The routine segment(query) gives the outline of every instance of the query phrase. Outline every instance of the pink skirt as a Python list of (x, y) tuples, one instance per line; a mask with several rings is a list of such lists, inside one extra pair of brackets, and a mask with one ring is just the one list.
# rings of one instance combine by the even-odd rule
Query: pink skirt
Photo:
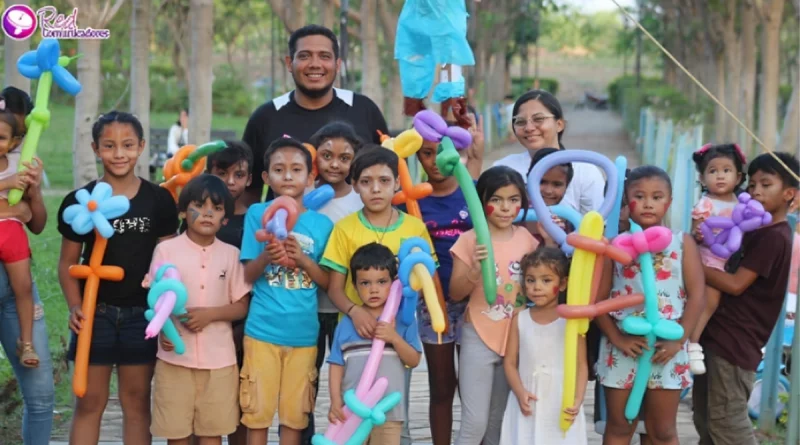
[(722, 271), (725, 271), (725, 266), (728, 259), (721, 258), (713, 254), (708, 247), (704, 246), (699, 246), (702, 263), (706, 266)]

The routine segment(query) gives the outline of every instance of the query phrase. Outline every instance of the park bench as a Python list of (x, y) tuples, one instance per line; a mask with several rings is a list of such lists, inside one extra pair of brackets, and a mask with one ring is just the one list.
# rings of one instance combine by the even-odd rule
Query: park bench
[[(158, 169), (163, 167), (164, 164), (169, 157), (167, 153), (169, 129), (159, 128), (151, 128), (148, 143), (150, 150), (150, 173), (152, 178)], [(210, 136), (210, 140), (229, 140), (238, 138), (236, 132), (232, 130), (212, 130)]]

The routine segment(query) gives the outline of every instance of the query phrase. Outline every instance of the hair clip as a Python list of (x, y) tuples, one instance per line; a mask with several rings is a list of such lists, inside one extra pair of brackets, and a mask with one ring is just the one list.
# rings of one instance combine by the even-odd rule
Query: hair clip
[[(737, 155), (743, 164), (747, 164), (746, 158), (741, 149), (739, 145), (733, 142), (733, 146)], [(710, 143), (704, 145), (694, 153), (696, 154), (703, 155), (714, 145)]]
[(0, 99), (0, 111), (5, 111), (6, 109), (6, 103), (5, 99), (1, 98)]

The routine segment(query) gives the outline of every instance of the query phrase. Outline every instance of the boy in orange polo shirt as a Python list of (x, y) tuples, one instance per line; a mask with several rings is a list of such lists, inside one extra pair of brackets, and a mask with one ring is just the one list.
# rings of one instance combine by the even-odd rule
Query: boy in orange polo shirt
[(205, 174), (190, 181), (180, 194), (178, 206), (181, 215), (186, 221), (187, 229), (182, 235), (157, 245), (153, 257), (153, 264), (168, 263), (176, 266), (188, 291), (187, 315), (177, 327), (185, 345), (185, 352), (181, 355), (172, 352), (172, 345), (162, 337), (157, 355), (158, 359), (155, 369), (151, 434), (167, 438), (169, 444), (189, 444), (192, 434), (203, 444), (207, 438), (219, 444), (222, 436), (235, 432), (239, 422), (239, 407), (238, 394), (239, 374), (233, 340), (231, 322), (246, 317), (250, 287), (244, 280), (244, 268), (239, 261), (239, 249), (218, 240), (216, 236), (226, 218), (234, 214), (234, 201), (224, 182), (216, 176)]

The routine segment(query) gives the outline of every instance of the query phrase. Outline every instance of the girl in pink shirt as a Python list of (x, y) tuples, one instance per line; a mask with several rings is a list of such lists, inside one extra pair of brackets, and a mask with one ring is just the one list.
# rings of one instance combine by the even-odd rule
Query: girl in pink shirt
[(521, 208), (528, 209), (528, 200), (523, 179), (517, 171), (505, 166), (497, 166), (489, 169), (480, 176), (476, 188), (486, 213), (495, 261), (497, 292), (495, 304), (489, 307), (483, 288), (480, 261), (487, 257), (487, 246), (477, 244), (475, 230), (469, 230), (461, 235), (450, 250), (454, 260), (450, 283), (450, 296), (455, 302), (469, 297), (462, 333), (459, 367), (459, 387), (462, 404), (461, 427), (456, 441), (456, 445), (494, 445), (499, 442), (502, 420), (509, 392), (503, 366), (507, 338), (514, 310), (527, 300), (520, 288), (521, 276), (520, 261), (524, 255), (536, 249), (538, 243), (524, 227), (513, 226), (513, 222)]

